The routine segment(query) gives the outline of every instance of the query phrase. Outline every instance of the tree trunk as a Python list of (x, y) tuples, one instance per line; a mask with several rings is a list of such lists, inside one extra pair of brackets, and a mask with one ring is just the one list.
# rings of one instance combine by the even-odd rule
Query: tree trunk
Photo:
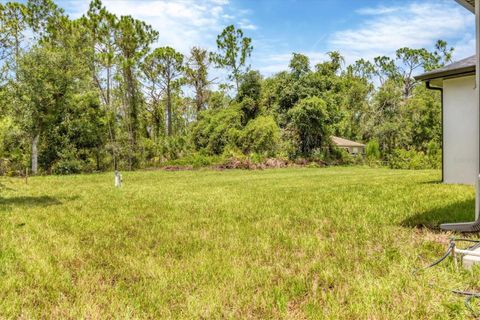
[(167, 88), (167, 130), (167, 135), (170, 136), (172, 135), (172, 117), (171, 98), (171, 89), (170, 84), (168, 81)]
[(131, 68), (127, 68), (127, 89), (128, 101), (130, 105), (131, 129), (132, 148), (135, 149), (137, 142), (138, 120), (138, 108), (137, 103), (136, 90), (132, 72)]
[(20, 58), (20, 44), (19, 35), (19, 31), (16, 27), (15, 30), (15, 49), (14, 47), (15, 53), (15, 78), (17, 82), (19, 81), (18, 68), (19, 70), (18, 66)]
[(202, 89), (197, 89), (196, 98), (196, 117), (198, 121), (199, 114), (202, 110), (203, 109), (204, 99)]
[(161, 125), (162, 124), (160, 112), (157, 103), (155, 103), (154, 118), (154, 126), (155, 126), (154, 130), (155, 130), (154, 134), (155, 142), (157, 143), (159, 142)]
[(132, 67), (126, 66), (123, 70), (126, 88), (125, 96), (129, 118), (128, 129), (129, 135), (130, 151), (128, 155), (129, 167), (129, 171), (133, 170), (134, 166), (136, 165), (137, 159), (136, 155), (137, 147), (137, 140), (138, 118), (138, 113), (136, 91), (133, 75)]
[(31, 152), (32, 153), (31, 158), (31, 168), (32, 174), (36, 174), (38, 169), (38, 148), (39, 134), (36, 134), (32, 141)]

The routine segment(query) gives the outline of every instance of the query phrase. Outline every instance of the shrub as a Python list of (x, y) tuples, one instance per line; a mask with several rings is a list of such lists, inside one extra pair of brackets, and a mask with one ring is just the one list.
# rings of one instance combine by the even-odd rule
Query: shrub
[(267, 156), (263, 155), (265, 154), (257, 153), (250, 153), (249, 155), (249, 159), (255, 164), (262, 164), (267, 160)]
[(74, 159), (61, 159), (52, 165), (52, 173), (57, 174), (64, 175), (80, 173), (82, 170), (82, 163), (80, 160)]
[(351, 165), (355, 163), (357, 158), (361, 158), (361, 156), (360, 155), (356, 156), (352, 156), (348, 151), (344, 149), (340, 149), (340, 156), (339, 161), (340, 159), (340, 164), (345, 165)]
[(252, 152), (269, 156), (274, 156), (278, 147), (280, 140), (280, 130), (272, 116), (260, 116), (255, 119), (248, 122), (247, 126), (241, 131), (240, 142), (241, 147), (245, 153), (250, 153)]
[(157, 157), (159, 153), (159, 149), (156, 144), (152, 139), (144, 138), (142, 138), (140, 142), (141, 142), (141, 147), (143, 155), (143, 156), (147, 161), (151, 161)]
[(307, 166), (307, 168), (321, 168), (321, 167), (318, 163), (314, 162), (310, 162)]
[(318, 97), (311, 97), (299, 101), (292, 109), (288, 111), (288, 116), (290, 123), (298, 138), (298, 152), (302, 155), (307, 157), (311, 155), (312, 151), (316, 148), (320, 148), (325, 146), (328, 144), (331, 131), (331, 126), (327, 103), (322, 99)]
[(278, 147), (278, 152), (277, 150), (278, 157), (284, 158), (286, 159), (293, 160), (297, 157), (298, 153), (298, 144), (296, 140), (297, 137), (294, 132), (287, 127), (286, 129), (282, 130), (281, 131), (281, 138)]
[(376, 160), (380, 160), (381, 157), (380, 146), (377, 140), (372, 140), (368, 142), (366, 146), (365, 151), (367, 159), (372, 161)]
[(317, 148), (313, 150), (310, 158), (311, 160), (316, 161), (325, 162), (327, 155), (325, 151), (320, 148)]
[(249, 121), (255, 118), (260, 112), (260, 108), (258, 102), (249, 97), (245, 97), (242, 101), (235, 105), (241, 112), (241, 121), (242, 125), (246, 125)]
[(208, 99), (207, 103), (210, 110), (221, 109), (227, 108), (231, 100), (223, 91), (210, 91), (208, 95)]
[(176, 160), (168, 161), (163, 165), (190, 166), (194, 168), (198, 168), (215, 165), (222, 163), (223, 159), (221, 156), (212, 156), (206, 155), (199, 153), (194, 153), (181, 158)]
[(160, 153), (163, 158), (169, 160), (173, 160), (178, 159), (182, 157), (188, 153), (191, 148), (190, 147), (187, 139), (183, 136), (173, 136), (169, 137), (165, 137), (160, 143)]
[(393, 169), (412, 169), (414, 170), (431, 168), (427, 155), (421, 151), (417, 151), (413, 149), (409, 150), (401, 149), (395, 149), (389, 158), (389, 166)]
[(235, 145), (240, 134), (241, 126), (241, 113), (238, 108), (230, 107), (222, 110), (210, 110), (202, 113), (202, 117), (193, 128), (192, 133), (192, 140), (197, 150), (204, 150), (211, 154), (219, 155), (223, 152), (225, 147), (230, 144)]
[(429, 165), (432, 168), (436, 169), (440, 169), (442, 165), (442, 151), (440, 145), (436, 142), (432, 140), (428, 143), (427, 148), (427, 154)]
[(328, 163), (328, 164), (341, 165), (350, 165), (356, 163), (356, 159), (361, 157), (359, 156), (355, 157), (351, 155), (348, 151), (342, 148), (339, 148), (333, 145), (327, 150), (329, 151), (325, 153), (324, 157), (324, 161)]
[(251, 70), (244, 75), (243, 74), (241, 81), (237, 96), (237, 100), (240, 101), (244, 100), (246, 98), (250, 98), (255, 101), (257, 101), (260, 99), (262, 84), (262, 76), (258, 71)]
[(11, 117), (4, 117), (0, 122), (0, 175), (13, 175), (24, 172), (25, 168), (30, 166), (30, 153), (28, 148), (26, 151), (25, 147), (30, 147), (28, 139), (17, 124), (16, 125)]

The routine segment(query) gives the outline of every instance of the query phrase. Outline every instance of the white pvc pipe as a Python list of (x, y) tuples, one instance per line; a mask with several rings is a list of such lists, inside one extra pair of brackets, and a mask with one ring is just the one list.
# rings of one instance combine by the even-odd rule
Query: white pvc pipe
[(480, 257), (480, 251), (474, 251), (468, 250), (456, 249), (455, 247), (454, 252), (459, 254), (466, 255), (476, 256)]
[(122, 186), (122, 178), (121, 174), (117, 171), (115, 171), (114, 174), (114, 181), (115, 187), (119, 187), (118, 188)]
[[(480, 177), (480, 90), (479, 91), (480, 83), (480, 0), (475, 0), (475, 10), (476, 40), (476, 96), (477, 108), (479, 115), (477, 130), (478, 130), (477, 137), (479, 141), (477, 141), (478, 147), (477, 154), (479, 158), (477, 161), (477, 171)], [(475, 211), (475, 220), (478, 220), (479, 216), (480, 206), (480, 184), (479, 179), (477, 176), (476, 183)]]

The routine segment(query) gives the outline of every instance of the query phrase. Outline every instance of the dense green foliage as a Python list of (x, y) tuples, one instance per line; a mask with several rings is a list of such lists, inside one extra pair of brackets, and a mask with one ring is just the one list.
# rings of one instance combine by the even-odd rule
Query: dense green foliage
[(267, 156), (275, 156), (280, 140), (280, 129), (272, 116), (260, 116), (249, 122), (245, 128), (241, 132), (240, 144), (243, 151), (248, 154), (248, 153), (253, 152), (259, 154), (264, 154)]
[[(437, 150), (441, 149), (440, 104), (438, 94), (427, 90), (412, 78), (414, 73), (435, 68), (450, 60), (452, 51), (444, 41), (439, 41), (435, 50), (400, 48), (394, 57), (377, 57), (372, 61), (360, 60), (346, 67), (340, 52), (329, 52), (327, 60), (312, 67), (308, 57), (300, 53), (293, 53), (289, 69), (266, 78), (249, 67), (249, 58), (253, 51), (252, 40), (234, 25), (226, 27), (217, 39), (216, 53), (195, 46), (189, 53), (181, 53), (170, 47), (154, 48), (160, 32), (129, 16), (117, 16), (107, 11), (100, 0), (92, 0), (87, 14), (73, 21), (51, 0), (29, 0), (25, 2), (8, 2), (0, 5), (0, 56), (2, 60), (0, 77), (0, 173), (18, 173), (28, 167), (34, 172), (70, 173), (108, 170), (114, 168), (133, 169), (170, 163), (181, 158), (193, 159), (195, 154), (210, 156), (232, 153), (255, 157), (279, 157), (319, 159), (328, 163), (352, 163), (351, 159), (332, 146), (329, 136), (334, 135), (361, 142), (378, 141), (378, 150), (369, 154), (377, 161), (401, 168), (438, 167), (440, 162)], [(224, 70), (228, 76), (225, 84), (209, 77), (212, 66)]]
[(108, 174), (34, 177), (25, 184), (22, 178), (3, 178), (0, 182), (5, 186), (0, 205), (0, 318), (16, 318), (107, 319), (111, 318), (202, 319), (468, 319), (469, 313), (464, 304), (464, 297), (454, 296), (448, 289), (473, 290), (479, 286), (478, 272), (456, 271), (450, 259), (429, 271), (412, 276), (412, 269), (429, 264), (443, 253), (450, 235), (434, 229), (441, 222), (468, 221), (474, 218), (474, 191), (472, 187), (438, 184), (439, 171), (394, 171), (386, 169), (341, 168), (249, 171), (232, 170), (223, 172), (206, 170), (182, 172), (144, 171), (124, 173), (124, 186), (120, 189), (112, 188), (112, 176)]
[(380, 147), (378, 141), (374, 140), (372, 140), (368, 142), (365, 148), (365, 152), (367, 159), (375, 160), (379, 160), (381, 157)]
[(295, 134), (298, 147), (299, 154), (306, 156), (310, 155), (314, 149), (327, 146), (330, 135), (332, 131), (331, 126), (330, 115), (326, 103), (321, 98), (315, 97), (302, 99), (292, 108), (288, 111), (287, 116), (291, 125), (292, 130)]

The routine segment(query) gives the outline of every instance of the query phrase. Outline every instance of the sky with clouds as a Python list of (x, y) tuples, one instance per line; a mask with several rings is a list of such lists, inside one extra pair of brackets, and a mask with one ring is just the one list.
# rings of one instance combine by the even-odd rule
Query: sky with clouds
[[(416, 48), (424, 47), (430, 49), (438, 39), (443, 39), (456, 48), (454, 58), (459, 59), (474, 54), (474, 15), (459, 5), (453, 0), (320, 0), (103, 0), (109, 10), (119, 15), (131, 15), (152, 25), (159, 33), (159, 45), (169, 45), (185, 53), (193, 46), (201, 46), (211, 50), (215, 48), (216, 35), (227, 25), (232, 24), (242, 28), (245, 34), (253, 39), (254, 50), (250, 62), (252, 67), (267, 75), (286, 69), (292, 52), (308, 54), (313, 64), (322, 61), (328, 51), (339, 50), (349, 64), (360, 58), (370, 59), (379, 55), (392, 55), (397, 48), (406, 46)], [(88, 9), (88, 0), (57, 0), (56, 3), (63, 8), (72, 17), (79, 17)]]

